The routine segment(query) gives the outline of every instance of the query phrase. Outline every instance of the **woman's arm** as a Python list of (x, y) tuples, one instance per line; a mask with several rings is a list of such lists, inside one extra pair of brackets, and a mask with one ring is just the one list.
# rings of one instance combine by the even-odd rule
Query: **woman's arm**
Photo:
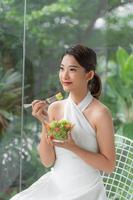
[(40, 142), (38, 146), (38, 151), (42, 164), (46, 167), (51, 167), (54, 163), (56, 158), (55, 153), (54, 147), (51, 142), (48, 141), (46, 129), (44, 125), (42, 125), (42, 130)]
[(43, 165), (47, 167), (51, 167), (54, 163), (56, 158), (55, 153), (54, 147), (47, 134), (47, 131), (45, 127), (45, 123), (43, 121), (45, 119), (49, 120), (47, 121), (49, 122), (53, 120), (54, 118), (54, 103), (49, 106), (48, 111), (49, 112), (44, 111), (46, 105), (39, 101), (35, 105), (34, 103), (33, 108), (32, 115), (37, 118), (40, 122), (42, 122), (42, 130), (41, 135), (40, 142), (38, 146), (38, 150), (41, 161)]
[(96, 135), (99, 148), (99, 152), (98, 153), (94, 153), (83, 149), (76, 145), (72, 139), (71, 135), (68, 140), (68, 141), (63, 144), (60, 144), (54, 143), (55, 145), (69, 149), (77, 155), (88, 164), (99, 170), (109, 173), (113, 172), (113, 171), (115, 167), (115, 156), (114, 137), (114, 131), (111, 114), (110, 113), (107, 108), (103, 108), (102, 111), (103, 112), (98, 113), (95, 115), (96, 129)]

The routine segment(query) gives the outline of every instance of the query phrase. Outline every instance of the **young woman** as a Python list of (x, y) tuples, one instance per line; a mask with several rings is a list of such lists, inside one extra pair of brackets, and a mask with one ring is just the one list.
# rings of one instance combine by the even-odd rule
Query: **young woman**
[[(101, 103), (98, 99), (101, 92), (101, 82), (99, 77), (96, 73), (96, 53), (91, 49), (82, 45), (75, 45), (66, 50), (60, 63), (59, 76), (60, 81), (64, 90), (70, 94), (67, 99), (55, 102), (50, 105), (47, 113), (47, 106), (46, 102), (38, 100), (33, 101), (32, 106), (32, 115), (38, 119), (42, 124), (42, 131), (40, 143), (38, 149), (42, 163), (47, 167), (53, 166), (52, 170), (43, 176), (30, 187), (12, 198), (12, 200), (91, 200), (106, 200), (106, 196), (105, 191), (100, 173), (100, 170), (110, 174), (115, 168), (115, 157), (114, 136), (114, 132), (111, 114), (106, 106)], [(59, 120), (63, 118), (69, 120), (75, 125), (70, 134), (68, 140), (66, 140), (62, 143), (52, 141), (47, 134), (44, 121)]]

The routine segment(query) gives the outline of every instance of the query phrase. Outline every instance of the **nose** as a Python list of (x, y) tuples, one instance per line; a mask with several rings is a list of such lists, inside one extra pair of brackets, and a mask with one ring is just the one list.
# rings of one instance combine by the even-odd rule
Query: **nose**
[(64, 80), (68, 80), (69, 78), (69, 74), (68, 70), (64, 70), (62, 74), (63, 81)]

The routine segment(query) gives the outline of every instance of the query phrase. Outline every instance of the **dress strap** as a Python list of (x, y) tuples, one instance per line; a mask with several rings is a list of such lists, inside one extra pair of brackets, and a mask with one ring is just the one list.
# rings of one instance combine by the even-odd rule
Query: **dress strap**
[(85, 110), (92, 101), (93, 100), (93, 96), (91, 94), (89, 90), (88, 92), (84, 99), (77, 105), (75, 103), (70, 96), (70, 94), (68, 98), (70, 102), (71, 101), (77, 108), (78, 106), (78, 109), (82, 112)]

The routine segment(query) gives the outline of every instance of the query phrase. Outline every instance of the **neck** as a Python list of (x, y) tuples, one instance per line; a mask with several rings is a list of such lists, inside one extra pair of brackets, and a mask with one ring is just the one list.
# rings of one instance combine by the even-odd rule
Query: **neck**
[(72, 91), (71, 90), (70, 95), (72, 99), (75, 103), (76, 104), (78, 105), (85, 97), (87, 94), (89, 90), (87, 88), (86, 90), (78, 91)]

